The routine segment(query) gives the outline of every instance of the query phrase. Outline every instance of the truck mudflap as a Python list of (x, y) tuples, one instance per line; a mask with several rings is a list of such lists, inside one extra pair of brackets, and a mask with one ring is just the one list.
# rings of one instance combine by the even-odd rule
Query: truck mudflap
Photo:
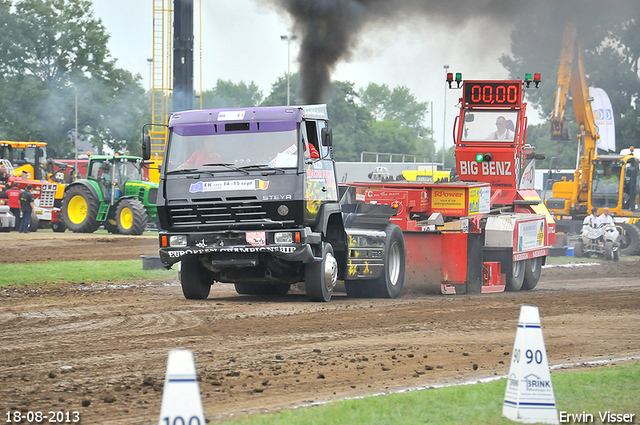
[[(245, 254), (249, 256), (264, 253), (270, 254), (283, 260), (301, 262), (306, 263), (314, 260), (313, 254), (310, 245), (305, 244), (301, 245), (280, 245), (258, 246), (225, 246), (221, 247), (173, 248), (160, 248), (159, 253), (160, 259), (165, 268), (171, 268), (172, 265), (187, 257), (198, 255), (210, 255), (212, 260), (215, 261), (216, 254), (220, 254), (222, 261), (226, 261), (226, 254)], [(255, 264), (241, 264), (246, 266)]]

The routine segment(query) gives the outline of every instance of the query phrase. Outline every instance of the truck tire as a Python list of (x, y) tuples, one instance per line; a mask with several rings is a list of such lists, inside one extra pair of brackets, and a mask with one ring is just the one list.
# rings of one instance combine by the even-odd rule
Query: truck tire
[(116, 221), (119, 234), (128, 235), (140, 235), (144, 232), (147, 222), (147, 217), (146, 210), (142, 202), (137, 199), (123, 199), (118, 204), (116, 211)]
[(613, 260), (613, 244), (611, 241), (607, 241), (605, 242), (604, 253), (604, 259), (608, 261)]
[(88, 188), (80, 185), (71, 187), (64, 193), (62, 205), (62, 212), (63, 220), (67, 228), (73, 232), (78, 233), (92, 233), (96, 231), (100, 224), (96, 221), (99, 209), (99, 201), (93, 197)]
[(35, 232), (38, 230), (39, 226), (39, 219), (37, 215), (33, 212), (31, 213), (31, 217), (29, 229), (30, 232)]
[(290, 284), (243, 284), (237, 283), (233, 285), (235, 286), (236, 293), (243, 295), (261, 295), (278, 296), (282, 296), (287, 294), (290, 288)]
[(507, 279), (506, 286), (506, 291), (510, 291), (512, 292), (519, 291), (522, 287), (524, 280), (525, 275), (526, 261), (512, 261), (512, 275), (510, 279)]
[(521, 289), (524, 290), (531, 290), (536, 287), (541, 275), (542, 264), (543, 262), (543, 257), (538, 257), (536, 258), (528, 259), (525, 263), (525, 271), (523, 283)]
[(193, 256), (182, 260), (180, 275), (180, 281), (183, 293), (186, 299), (205, 299), (208, 297), (213, 280), (210, 271), (205, 268), (200, 262), (197, 256)]
[(402, 231), (398, 225), (391, 223), (385, 228), (386, 238), (384, 264), (384, 271), (379, 277), (371, 282), (373, 293), (372, 295), (379, 298), (396, 298), (400, 296), (403, 288), (405, 269), (406, 256), (404, 240)]
[(628, 223), (622, 223), (618, 226), (622, 228), (620, 242), (619, 250), (619, 254), (622, 255), (628, 256), (640, 254), (640, 228), (632, 224)]
[(580, 258), (584, 256), (584, 246), (582, 242), (580, 240), (576, 242), (574, 246), (574, 257)]
[(338, 266), (335, 258), (333, 249), (331, 243), (323, 242), (322, 247), (322, 260), (309, 263), (305, 267), (305, 288), (308, 300), (315, 302), (328, 302), (331, 298), (337, 279)]

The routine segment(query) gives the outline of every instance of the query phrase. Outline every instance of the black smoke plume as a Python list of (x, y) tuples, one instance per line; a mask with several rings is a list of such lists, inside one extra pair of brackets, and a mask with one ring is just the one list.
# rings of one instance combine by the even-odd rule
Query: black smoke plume
[[(331, 74), (336, 65), (341, 61), (349, 59), (358, 43), (360, 34), (365, 27), (397, 25), (410, 18), (423, 17), (425, 27), (435, 22), (446, 24), (449, 31), (453, 31), (474, 20), (484, 20), (487, 24), (504, 28), (506, 38), (514, 28), (514, 24), (526, 13), (536, 14), (543, 10), (550, 18), (546, 22), (547, 27), (539, 27), (536, 32), (557, 34), (556, 42), (560, 43), (563, 27), (562, 22), (575, 17), (580, 21), (579, 29), (587, 31), (604, 16), (619, 16), (622, 20), (625, 12), (638, 7), (637, 0), (444, 0), (270, 0), (291, 15), (294, 20), (293, 32), (301, 37), (300, 53), (298, 58), (301, 86), (297, 94), (303, 103), (317, 103), (325, 101), (330, 88)], [(558, 50), (552, 49), (555, 56)], [(479, 39), (484, 35), (478, 34)]]

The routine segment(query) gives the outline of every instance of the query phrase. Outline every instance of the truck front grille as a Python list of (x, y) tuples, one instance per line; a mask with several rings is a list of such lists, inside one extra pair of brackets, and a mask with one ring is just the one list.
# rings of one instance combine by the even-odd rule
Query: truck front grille
[(269, 211), (268, 204), (261, 203), (256, 200), (249, 201), (245, 200), (237, 201), (228, 198), (185, 203), (180, 205), (170, 205), (166, 207), (170, 227), (175, 231), (197, 231), (227, 228), (253, 228), (257, 227), (264, 228), (279, 228), (295, 222), (292, 216), (290, 220), (282, 220), (282, 217), (275, 217)]

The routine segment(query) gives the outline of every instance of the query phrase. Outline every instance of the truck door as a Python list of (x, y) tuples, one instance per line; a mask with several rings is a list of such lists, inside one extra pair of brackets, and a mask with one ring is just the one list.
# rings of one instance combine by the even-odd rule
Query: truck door
[[(333, 161), (329, 147), (322, 146), (320, 134), (322, 128), (326, 126), (325, 121), (305, 120), (301, 130), (304, 147), (304, 156), (303, 160), (306, 173), (305, 180), (305, 221), (310, 222), (315, 222), (321, 206), (323, 203), (334, 202), (338, 202), (338, 196), (336, 179)], [(319, 154), (320, 158), (311, 158), (310, 151), (310, 143), (314, 146)]]

